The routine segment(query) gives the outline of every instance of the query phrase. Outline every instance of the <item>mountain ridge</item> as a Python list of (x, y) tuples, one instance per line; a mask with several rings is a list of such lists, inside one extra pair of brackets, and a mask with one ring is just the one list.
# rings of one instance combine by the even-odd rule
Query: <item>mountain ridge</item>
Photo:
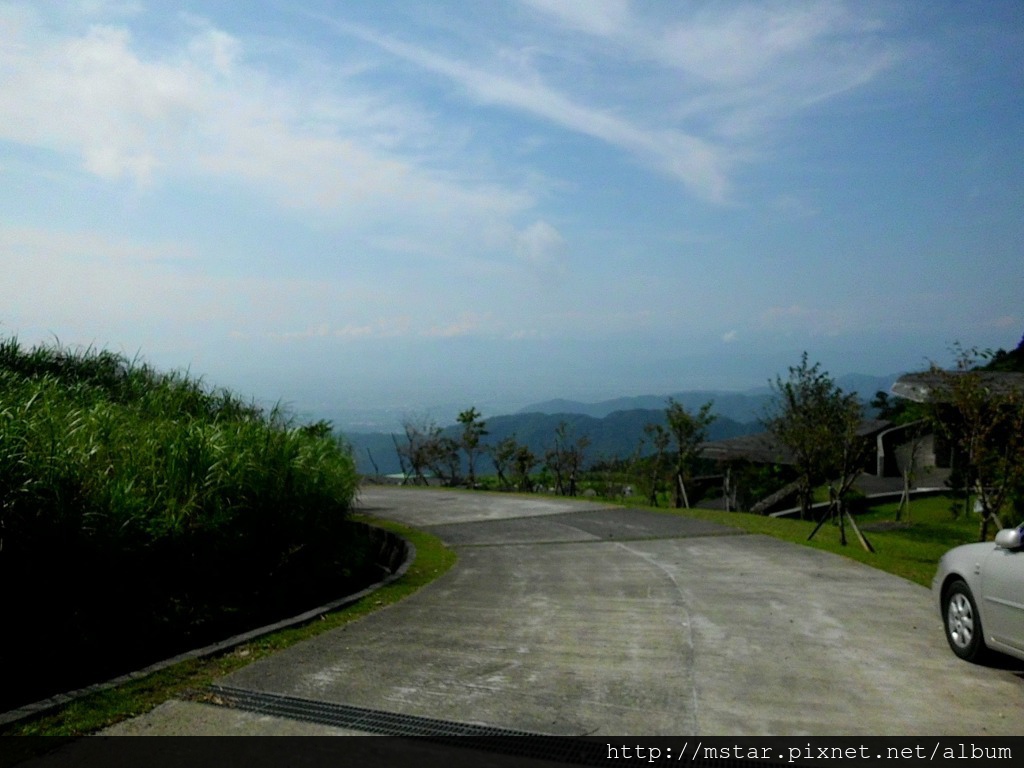
[[(588, 402), (559, 398), (532, 403), (517, 410), (514, 415), (530, 413), (565, 414), (580, 414), (601, 418), (618, 411), (664, 409), (670, 397), (690, 409), (696, 409), (709, 400), (713, 402), (713, 412), (722, 417), (742, 421), (759, 420), (775, 395), (771, 387), (766, 386), (739, 391), (704, 389), (681, 391), (673, 394), (626, 396), (594, 402)], [(864, 402), (869, 402), (877, 391), (888, 391), (900, 374), (877, 376), (862, 374), (849, 374), (836, 379), (837, 385), (847, 392), (855, 392)]]
[[(713, 401), (713, 412), (717, 417), (708, 430), (709, 440), (719, 440), (756, 433), (762, 430), (761, 420), (774, 395), (769, 386), (740, 392), (719, 390), (691, 390), (669, 395), (647, 395), (617, 398), (591, 403), (565, 399), (556, 399), (535, 403), (510, 414), (483, 416), (488, 434), (482, 442), (490, 446), (513, 434), (520, 444), (525, 444), (540, 458), (552, 444), (555, 430), (563, 421), (568, 425), (570, 440), (585, 436), (590, 442), (586, 451), (587, 463), (600, 459), (623, 458), (636, 454), (647, 424), (666, 424), (665, 408), (670, 397), (694, 412), (708, 400)], [(395, 449), (395, 438), (402, 445), (406, 437), (400, 432), (345, 432), (344, 437), (352, 448), (360, 472), (387, 474), (399, 472), (400, 468)], [(836, 380), (845, 391), (855, 391), (867, 403), (878, 390), (887, 391), (898, 376), (878, 377), (853, 375)], [(458, 439), (462, 426), (453, 424), (442, 427), (442, 435)], [(485, 474), (492, 471), (490, 461), (483, 456), (478, 471)], [(645, 441), (647, 453), (652, 451), (649, 441)]]

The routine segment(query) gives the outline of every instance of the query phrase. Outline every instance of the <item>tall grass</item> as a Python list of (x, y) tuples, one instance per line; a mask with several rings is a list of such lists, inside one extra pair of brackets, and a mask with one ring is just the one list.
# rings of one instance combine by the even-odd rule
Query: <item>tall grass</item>
[[(341, 589), (340, 581), (363, 566), (346, 522), (359, 482), (351, 456), (325, 423), (298, 425), (278, 408), (267, 412), (224, 390), (213, 390), (183, 374), (164, 373), (107, 351), (65, 349), (57, 346), (23, 349), (15, 338), (0, 341), (0, 613), (6, 620), (0, 639), (0, 672), (10, 681), (10, 670), (28, 661), (51, 671), (56, 688), (74, 685), (79, 672), (90, 675), (157, 657), (174, 646), (196, 644), (230, 628), (231, 616), (272, 611), (284, 590), (306, 592), (310, 600)], [(0, 686), (0, 709), (14, 701)]]

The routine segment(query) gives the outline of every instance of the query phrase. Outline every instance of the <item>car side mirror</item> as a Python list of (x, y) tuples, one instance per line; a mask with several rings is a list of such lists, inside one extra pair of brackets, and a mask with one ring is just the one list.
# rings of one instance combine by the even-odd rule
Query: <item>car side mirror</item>
[(999, 547), (1011, 550), (1020, 548), (1022, 545), (1022, 532), (1020, 528), (1000, 530), (996, 535), (995, 540), (995, 544)]

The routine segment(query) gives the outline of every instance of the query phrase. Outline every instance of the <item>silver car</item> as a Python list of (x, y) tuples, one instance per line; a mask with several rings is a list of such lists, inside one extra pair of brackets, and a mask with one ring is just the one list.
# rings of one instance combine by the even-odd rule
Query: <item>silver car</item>
[(1000, 530), (993, 542), (968, 544), (954, 548), (943, 555), (932, 583), (932, 590), (943, 618), (948, 642), (955, 655), (967, 660), (977, 660), (988, 648), (1024, 660), (1024, 525), (1018, 528)]

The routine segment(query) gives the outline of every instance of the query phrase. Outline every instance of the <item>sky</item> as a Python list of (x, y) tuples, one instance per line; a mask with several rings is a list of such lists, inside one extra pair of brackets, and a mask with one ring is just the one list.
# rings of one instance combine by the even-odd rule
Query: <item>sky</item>
[(307, 413), (376, 408), (428, 410), (441, 403), (474, 405), (491, 414), (549, 397), (600, 400), (618, 396), (763, 386), (806, 352), (832, 374), (891, 374), (951, 361), (950, 345), (1013, 348), (1024, 334), (1024, 4), (1018, 0), (764, 1), (496, 0), (254, 1), (0, 0), (0, 336), (38, 343), (105, 348)]

